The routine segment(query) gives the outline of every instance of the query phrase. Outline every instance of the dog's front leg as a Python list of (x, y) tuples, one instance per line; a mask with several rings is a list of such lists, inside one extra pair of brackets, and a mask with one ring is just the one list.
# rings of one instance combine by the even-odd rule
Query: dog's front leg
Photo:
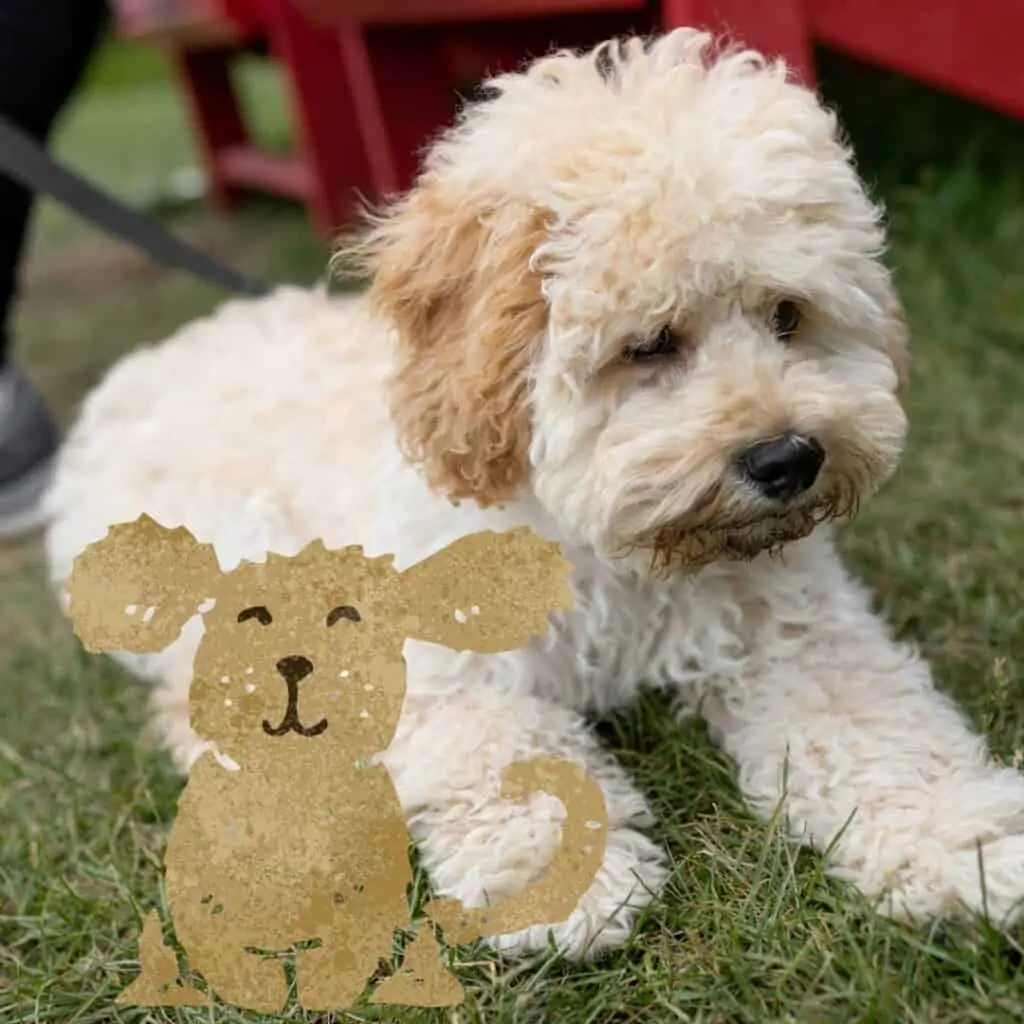
[[(626, 942), (639, 913), (659, 892), (667, 875), (664, 854), (640, 829), (651, 823), (650, 811), (620, 765), (601, 748), (582, 719), (570, 710), (538, 697), (508, 690), (493, 680), (474, 678), (453, 680), (435, 688), (421, 677), (410, 687), (400, 728), (385, 757), (410, 829), (437, 896), (454, 898), (467, 907), (483, 907), (513, 896), (543, 875), (558, 847), (564, 810), (558, 800), (543, 793), (519, 801), (502, 798), (501, 771), (514, 762), (537, 757), (563, 757), (583, 767), (601, 785), (608, 819), (604, 860), (597, 877), (568, 920), (552, 922), (550, 930), (560, 951), (572, 957), (590, 957)], [(549, 926), (539, 925), (512, 934), (487, 937), (491, 945), (511, 954), (547, 949)]]
[(913, 650), (892, 641), (884, 624), (872, 614), (867, 596), (834, 563), (808, 582), (799, 600), (783, 600), (798, 593), (791, 576), (778, 587), (779, 605), (760, 620), (755, 647), (723, 684), (712, 686), (702, 705), (712, 733), (737, 764), (740, 786), (756, 810), (767, 817), (782, 804), (795, 837), (821, 850), (830, 846), (834, 873), (849, 880), (887, 912), (918, 921), (967, 909), (1003, 922), (1014, 916), (1024, 892), (1024, 776), (995, 762), (959, 710), (934, 687), (929, 668)]

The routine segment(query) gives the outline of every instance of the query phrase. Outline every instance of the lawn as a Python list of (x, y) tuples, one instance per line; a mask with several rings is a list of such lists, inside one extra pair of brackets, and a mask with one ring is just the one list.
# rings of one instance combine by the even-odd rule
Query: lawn
[[(824, 92), (839, 106), (866, 175), (890, 210), (894, 237), (891, 257), (914, 331), (916, 363), (908, 400), (913, 429), (900, 475), (843, 535), (844, 547), (900, 634), (923, 645), (943, 686), (961, 700), (1002, 759), (1024, 762), (1024, 136), (1021, 126), (889, 76), (825, 57)], [(574, 967), (547, 956), (525, 966), (502, 963), (473, 948), (458, 951), (469, 1000), (455, 1011), (391, 1012), (391, 1018), (412, 1021), (583, 1022), (1001, 1022), (1024, 1017), (1023, 930), (1005, 937), (980, 924), (914, 931), (877, 918), (854, 894), (825, 877), (818, 857), (793, 853), (777, 830), (753, 820), (736, 794), (729, 768), (698, 728), (676, 729), (657, 700), (601, 728), (652, 801), (675, 868), (665, 897), (646, 915), (629, 948), (594, 966)], [(237, 1011), (150, 1011), (113, 1006), (113, 998), (135, 975), (138, 912), (159, 902), (160, 855), (180, 784), (145, 732), (145, 693), (106, 660), (83, 655), (44, 587), (38, 541), (0, 549), (0, 1021), (241, 1021)], [(17, 328), (19, 356), (67, 422), (82, 395), (117, 355), (209, 309), (222, 297), (215, 290), (163, 271), (49, 206), (37, 224)], [(116, 48), (108, 51), (57, 137), (61, 155), (122, 196), (159, 205), (173, 173), (194, 160), (181, 112), (159, 65)], [(225, 223), (194, 206), (161, 211), (175, 231), (255, 276), (310, 283), (324, 270), (325, 254), (298, 209), (261, 201)], [(268, 138), (281, 139), (285, 126), (273, 79), (252, 67), (245, 84)], [(387, 1019), (387, 1011), (365, 1009), (351, 1019)]]

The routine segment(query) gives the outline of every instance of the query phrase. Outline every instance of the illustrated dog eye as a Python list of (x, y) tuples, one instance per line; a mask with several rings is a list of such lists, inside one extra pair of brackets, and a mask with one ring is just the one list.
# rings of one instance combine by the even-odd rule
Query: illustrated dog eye
[(262, 626), (268, 626), (272, 621), (272, 617), (266, 606), (254, 606), (241, 611), (236, 619), (240, 623), (252, 619), (256, 619)]
[(772, 315), (771, 325), (774, 333), (781, 340), (789, 340), (796, 332), (800, 324), (801, 318), (800, 310), (796, 303), (790, 300), (784, 300), (777, 305)]
[(648, 363), (669, 357), (678, 353), (680, 346), (678, 337), (671, 327), (666, 326), (655, 335), (641, 344), (627, 348), (624, 353), (624, 357), (627, 362), (637, 364)]
[(357, 609), (350, 605), (334, 607), (328, 614), (326, 620), (326, 626), (331, 627), (341, 619), (345, 619), (354, 622), (361, 622), (361, 616)]

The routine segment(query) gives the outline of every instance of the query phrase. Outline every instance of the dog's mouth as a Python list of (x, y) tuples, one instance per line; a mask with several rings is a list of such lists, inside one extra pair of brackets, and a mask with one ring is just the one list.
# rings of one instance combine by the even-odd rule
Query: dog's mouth
[(803, 504), (750, 516), (720, 519), (689, 516), (660, 525), (639, 540), (634, 547), (650, 553), (652, 573), (664, 573), (674, 569), (693, 571), (720, 560), (749, 561), (766, 552), (773, 554), (780, 552), (786, 545), (809, 536), (823, 522), (853, 518), (858, 504), (855, 493), (837, 494), (820, 495)]
[(286, 712), (279, 725), (273, 727), (268, 720), (264, 719), (262, 724), (263, 731), (270, 736), (284, 736), (293, 731), (302, 737), (313, 737), (321, 735), (328, 728), (328, 722), (325, 717), (312, 726), (304, 726), (299, 719), (298, 710), (298, 683), (292, 680), (287, 680), (288, 698)]

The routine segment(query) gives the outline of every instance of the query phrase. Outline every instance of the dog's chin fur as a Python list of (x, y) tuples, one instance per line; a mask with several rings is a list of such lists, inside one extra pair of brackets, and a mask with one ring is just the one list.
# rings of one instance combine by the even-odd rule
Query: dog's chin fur
[(649, 553), (652, 574), (663, 576), (673, 571), (691, 572), (720, 560), (749, 561), (764, 552), (776, 554), (788, 543), (808, 536), (820, 523), (835, 517), (828, 506), (811, 506), (773, 515), (765, 515), (746, 522), (733, 522), (699, 528), (690, 527), (686, 520), (666, 524), (653, 532), (651, 536), (637, 539), (634, 550)]
[[(501, 800), (500, 769), (518, 757), (556, 754), (582, 763), (602, 782), (611, 823), (603, 872), (571, 918), (553, 928), (558, 946), (577, 957), (619, 945), (668, 877), (665, 854), (644, 832), (651, 818), (644, 798), (591, 734), (582, 715), (623, 706), (643, 682), (667, 690), (681, 710), (700, 708), (755, 811), (769, 817), (782, 800), (795, 837), (829, 852), (835, 870), (893, 913), (918, 917), (981, 907), (1007, 920), (1024, 888), (1024, 782), (995, 764), (912, 650), (894, 643), (840, 563), (827, 522), (847, 518), (893, 475), (907, 430), (898, 392), (908, 364), (903, 317), (883, 260), (882, 215), (865, 194), (832, 115), (778, 66), (744, 50), (716, 51), (707, 36), (684, 29), (647, 44), (632, 39), (585, 54), (558, 53), (492, 82), (492, 94), (431, 145), (418, 183), (340, 247), (338, 260), (368, 273), (368, 293), (341, 299), (287, 287), (262, 300), (230, 303), (157, 346), (127, 355), (87, 399), (66, 444), (51, 494), (47, 549), (53, 581), (62, 593), (76, 555), (115, 523), (147, 514), (213, 545), (222, 566), (297, 552), (312, 540), (393, 556), (400, 571), (468, 533), (527, 525), (561, 545), (574, 564), (575, 610), (552, 617), (550, 634), (507, 656), (462, 655), (408, 643), (408, 699), (386, 760), (437, 891), (474, 906), (520, 889), (542, 872), (558, 841), (557, 802)], [(188, 688), (202, 624), (195, 618), (162, 654), (119, 659), (154, 685), (157, 724), (183, 769), (204, 746), (188, 725)], [(818, 438), (826, 457), (815, 484), (788, 504), (765, 500), (734, 468), (744, 447), (787, 431)], [(546, 948), (546, 926), (492, 940), (508, 952)], [(627, 353), (669, 329), (677, 348), (640, 366)], [(780, 338), (772, 314), (781, 300), (798, 304), (800, 325)], [(985, 886), (978, 880), (976, 842), (985, 842)]]

